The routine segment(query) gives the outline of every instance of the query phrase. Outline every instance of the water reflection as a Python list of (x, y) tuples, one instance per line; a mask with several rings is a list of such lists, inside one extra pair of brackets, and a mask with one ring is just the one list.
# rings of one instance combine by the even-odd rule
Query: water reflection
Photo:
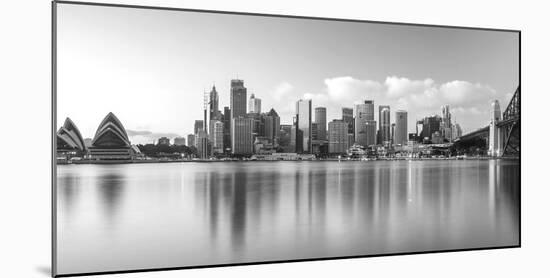
[[(110, 167), (75, 165), (58, 169), (58, 199), (63, 216), (58, 227), (64, 235), (59, 240), (63, 254), (78, 254), (78, 262), (63, 264), (68, 258), (59, 258), (61, 271), (85, 272), (131, 268), (178, 266), (355, 255), (514, 245), (518, 243), (519, 211), (519, 164), (513, 161), (380, 161), (376, 162), (348, 162), (204, 163), (121, 165)], [(109, 259), (105, 255), (114, 250), (119, 254)], [(142, 250), (139, 260), (135, 257), (134, 250)], [(106, 229), (108, 237), (98, 231)]]

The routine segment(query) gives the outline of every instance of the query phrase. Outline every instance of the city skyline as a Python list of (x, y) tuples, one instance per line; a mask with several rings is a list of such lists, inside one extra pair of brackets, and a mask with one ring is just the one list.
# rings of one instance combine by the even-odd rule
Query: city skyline
[[(92, 137), (102, 116), (112, 110), (125, 123), (131, 141), (135, 144), (154, 142), (152, 138), (186, 136), (193, 133), (193, 122), (203, 116), (203, 92), (210, 92), (212, 85), (216, 85), (220, 111), (230, 103), (230, 80), (237, 78), (245, 80), (249, 98), (251, 92), (262, 101), (262, 113), (274, 108), (281, 117), (281, 124), (291, 124), (296, 100), (312, 98), (312, 109), (326, 106), (326, 122), (341, 118), (342, 107), (354, 107), (356, 102), (374, 100), (375, 111), (379, 105), (390, 105), (391, 123), (395, 123), (395, 110), (408, 111), (408, 132), (414, 132), (414, 122), (426, 116), (441, 113), (441, 106), (449, 104), (453, 117), (467, 132), (487, 124), (490, 119), (490, 104), (495, 99), (506, 105), (517, 86), (517, 34), (510, 33), (381, 24), (332, 22), (317, 20), (309, 21), (285, 18), (270, 18), (230, 15), (214, 15), (182, 12), (159, 15), (158, 11), (107, 9), (100, 7), (87, 8), (68, 6), (60, 10), (64, 23), (58, 33), (59, 42), (58, 127), (67, 115), (78, 123), (84, 137)], [(184, 27), (192, 24), (209, 26), (202, 35)], [(126, 36), (111, 36), (107, 26), (117, 33), (123, 32)], [(127, 27), (133, 23), (143, 25), (143, 30)], [(118, 20), (121, 12), (125, 12), (125, 22)], [(273, 31), (268, 37), (263, 31), (266, 27)], [(270, 56), (265, 51), (273, 49), (277, 45), (275, 53)], [(374, 121), (379, 125), (379, 115), (375, 112)], [(99, 102), (108, 97), (109, 103)], [(86, 17), (78, 16), (86, 11)], [(247, 30), (238, 33), (231, 30)]]

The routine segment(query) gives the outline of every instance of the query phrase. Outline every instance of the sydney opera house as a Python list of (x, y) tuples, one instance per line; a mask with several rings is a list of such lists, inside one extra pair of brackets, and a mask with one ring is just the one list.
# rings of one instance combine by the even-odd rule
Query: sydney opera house
[(99, 160), (131, 160), (136, 158), (139, 153), (139, 149), (131, 144), (125, 129), (119, 120), (111, 111), (101, 122), (89, 146), (87, 146), (79, 130), (69, 117), (66, 119), (64, 125), (57, 131), (57, 155), (59, 159), (68, 159), (74, 157), (82, 158), (86, 160), (98, 161)]

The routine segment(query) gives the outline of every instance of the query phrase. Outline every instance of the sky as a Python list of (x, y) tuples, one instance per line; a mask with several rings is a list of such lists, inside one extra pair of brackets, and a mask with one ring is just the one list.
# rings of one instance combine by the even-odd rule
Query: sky
[(341, 118), (341, 108), (366, 100), (374, 100), (377, 121), (378, 105), (390, 105), (392, 124), (398, 109), (408, 111), (408, 132), (415, 131), (415, 121), (429, 115), (441, 114), (441, 105), (450, 104), (453, 119), (467, 132), (488, 125), (491, 101), (498, 100), (503, 112), (519, 83), (519, 33), (510, 32), (370, 23), (237, 15), (64, 4), (58, 4), (57, 20), (57, 118), (59, 127), (68, 116), (74, 121), (85, 138), (92, 138), (98, 126), (109, 111), (115, 113), (127, 130), (132, 144), (151, 143), (162, 136), (175, 137), (193, 133), (194, 121), (203, 117), (203, 93), (215, 85), (220, 97), (220, 110), (229, 105), (229, 88), (231, 79), (243, 79), (249, 93), (262, 100), (262, 111), (266, 112), (273, 108), (280, 114), (282, 124), (291, 124), (297, 99), (312, 99), (313, 107), (327, 107), (327, 122)]

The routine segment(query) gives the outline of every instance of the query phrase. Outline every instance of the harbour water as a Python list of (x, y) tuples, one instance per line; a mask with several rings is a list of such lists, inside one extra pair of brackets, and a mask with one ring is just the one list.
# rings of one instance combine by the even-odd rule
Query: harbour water
[(364, 255), (507, 246), (517, 245), (519, 241), (519, 162), (512, 160), (443, 160), (439, 161), (408, 161), (328, 162), (314, 161), (195, 163), (122, 164), (102, 165), (59, 165), (57, 169), (57, 250), (58, 274), (152, 268), (158, 268)]

